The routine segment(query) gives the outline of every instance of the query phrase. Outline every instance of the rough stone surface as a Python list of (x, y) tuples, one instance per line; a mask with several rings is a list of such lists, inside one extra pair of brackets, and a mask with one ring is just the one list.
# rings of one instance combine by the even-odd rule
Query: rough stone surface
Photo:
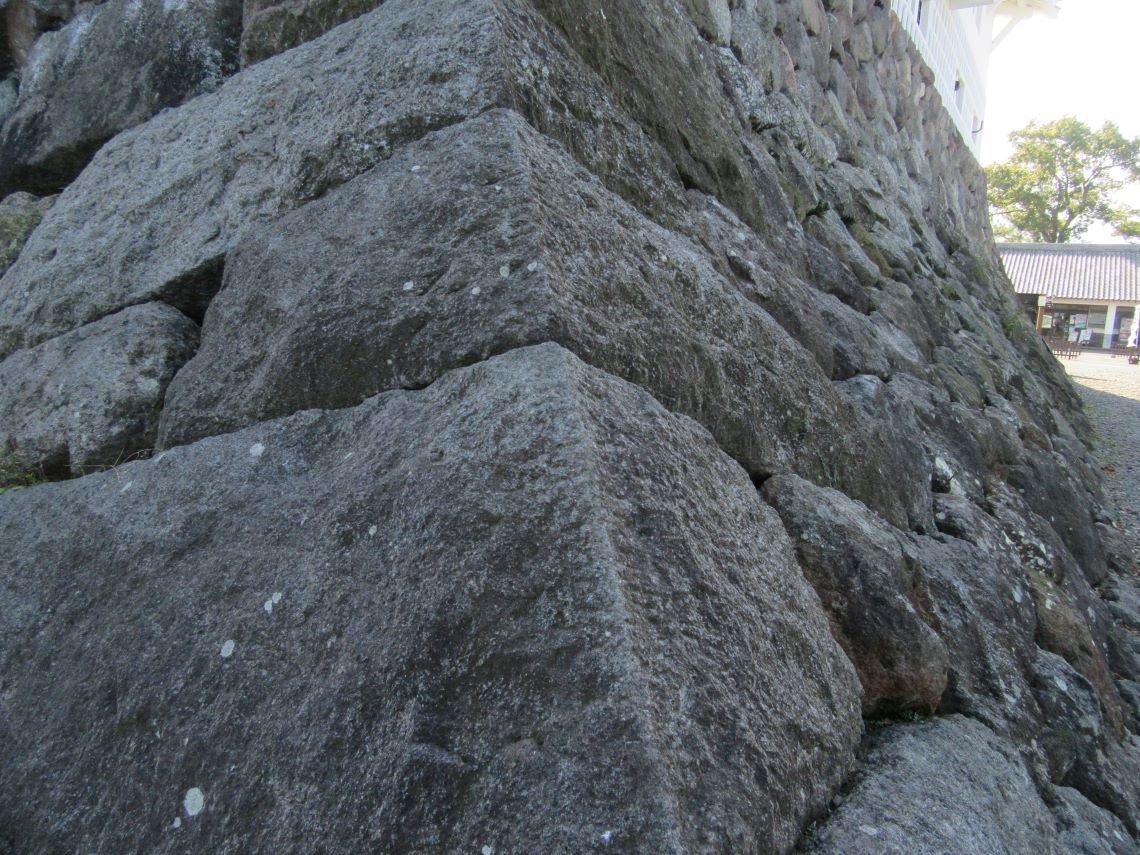
[[(250, 66), (219, 87), (112, 137), (61, 194), (0, 281), (0, 349), (14, 389), (42, 375), (38, 359), (137, 306), (206, 319), (202, 354), (172, 384), (161, 420), (174, 447), (162, 457), (60, 485), (0, 488), (0, 678), (0, 851), (289, 851), (329, 840), (347, 852), (789, 852), (804, 822), (858, 802), (862, 826), (912, 836), (897, 851), (1105, 851), (1140, 829), (1134, 685), (1140, 685), (1140, 627), (1133, 571), (1078, 394), (1018, 309), (990, 236), (982, 173), (933, 90), (933, 77), (884, 2), (873, 0), (388, 0), (355, 20), (331, 26), (347, 6), (306, 6), (323, 35)], [(33, 71), (31, 41), (54, 44), (95, 14), (63, 0), (2, 0), (0, 114)], [(157, 360), (163, 339), (118, 337), (59, 367), (78, 386), (98, 382), (104, 363)], [(874, 716), (934, 709), (939, 721), (876, 729), (860, 776), (847, 778), (864, 688)], [(29, 423), (57, 417), (50, 385), (18, 412)], [(784, 521), (762, 502), (749, 480), (775, 495)], [(107, 394), (127, 400), (131, 382), (110, 382)]]
[(1039, 650), (1037, 656), (1031, 688), (1041, 712), (1045, 731), (1039, 740), (1050, 762), (1052, 779), (1058, 782), (1063, 781), (1080, 758), (1094, 756), (1103, 743), (1105, 734), (1097, 696), (1091, 684), (1081, 676), (1060, 656)]
[(17, 106), (0, 129), (0, 193), (21, 189), (43, 194), (57, 192), (73, 180), (99, 146), (114, 135), (145, 120), (162, 110), (214, 89), (236, 69), (241, 10), (239, 0), (110, 0), (100, 5), (84, 7), (63, 29), (40, 36), (23, 64)]
[(177, 370), (191, 357), (198, 342), (198, 326), (176, 310), (161, 304), (148, 304), (128, 309), (27, 350), (15, 351), (0, 363), (0, 464), (56, 476), (63, 474), (82, 475), (94, 467), (118, 464), (137, 452), (153, 449), (165, 389)]
[(906, 546), (908, 557), (920, 566), (928, 585), (940, 637), (949, 652), (948, 682), (940, 710), (945, 713), (961, 712), (981, 720), (1000, 733), (1027, 742), (1036, 729), (1039, 718), (1028, 683), (1036, 652), (1034, 641), (1036, 625), (1034, 602), (1015, 559), (954, 537), (939, 535), (931, 537), (916, 537)]
[(241, 62), (244, 67), (316, 38), (339, 24), (360, 16), (379, 5), (384, 0), (287, 0), (279, 3), (263, 0), (245, 0), (243, 8), (243, 26), (241, 38)]
[(54, 201), (53, 197), (42, 199), (23, 192), (18, 192), (9, 195), (0, 202), (0, 276), (15, 261), (31, 233)]
[(861, 729), (856, 676), (830, 635), (819, 602), (797, 570), (789, 540), (742, 470), (690, 419), (669, 414), (645, 392), (586, 366), (556, 345), (520, 350), (450, 374), (422, 392), (390, 392), (349, 411), (301, 413), (70, 483), (29, 488), (0, 495), (4, 693), (0, 699), (0, 827), (25, 850), (282, 851), (319, 836), (324, 850), (574, 852), (786, 851), (846, 774)]
[(692, 243), (644, 218), (513, 113), (497, 110), (409, 145), (369, 173), (275, 223), (231, 252), (222, 290), (206, 316), (202, 349), (170, 389), (160, 443), (183, 442), (303, 408), (351, 405), (383, 388), (423, 386), (444, 370), (525, 344), (556, 340), (594, 364), (647, 388), (670, 407), (700, 420), (751, 473), (765, 475), (790, 468), (861, 497), (905, 525), (906, 514), (884, 476), (848, 444), (856, 434), (877, 460), (890, 457), (861, 416), (834, 392), (811, 358), (766, 314), (715, 272)]
[(24, 64), (38, 37), (46, 31), (57, 29), (75, 14), (77, 3), (73, 0), (5, 0), (0, 6), (0, 75), (15, 70)]
[(917, 724), (882, 728), (865, 739), (862, 763), (847, 794), (828, 818), (820, 822), (800, 852), (842, 855), (895, 855), (951, 852), (963, 855), (991, 855), (998, 852), (1025, 855), (1057, 852), (1052, 819), (1014, 749), (979, 722), (958, 715)]
[[(218, 287), (223, 256), (243, 234), (314, 198), (390, 156), (399, 145), (498, 105), (520, 104), (542, 129), (561, 137), (579, 160), (599, 160), (601, 172), (615, 171), (611, 184), (655, 210), (666, 207), (674, 178), (635, 126), (614, 114), (597, 82), (578, 68), (579, 61), (519, 3), (390, 0), (379, 9), (289, 53), (254, 66), (220, 89), (113, 139), (60, 200), (26, 248), (25, 256), (0, 281), (0, 352), (35, 343), (133, 303), (160, 298), (198, 317)], [(588, 134), (560, 100), (562, 87), (572, 88), (592, 118)]]
[(1056, 801), (1050, 806), (1058, 826), (1058, 843), (1062, 852), (1078, 855), (1140, 855), (1140, 848), (1119, 820), (1109, 812), (1097, 807), (1075, 790), (1065, 787), (1057, 787), (1051, 791)]
[(939, 707), (947, 679), (948, 660), (946, 648), (931, 624), (936, 624), (928, 586), (919, 566), (906, 561), (900, 534), (867, 508), (834, 490), (817, 487), (795, 476), (776, 476), (763, 483), (762, 496), (776, 509), (793, 540), (799, 561), (830, 617), (835, 636), (856, 667), (864, 690), (863, 709), (866, 716), (879, 716), (917, 710), (928, 714)]
[(0, 80), (0, 125), (1, 127), (7, 118), (15, 109), (17, 102), (17, 84), (15, 78), (10, 77)]

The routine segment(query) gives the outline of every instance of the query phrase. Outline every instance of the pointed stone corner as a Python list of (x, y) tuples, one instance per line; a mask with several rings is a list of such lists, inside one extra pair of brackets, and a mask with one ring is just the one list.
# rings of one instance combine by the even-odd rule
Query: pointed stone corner
[[(698, 243), (647, 218), (577, 163), (559, 143), (538, 133), (513, 110), (493, 110), (410, 143), (375, 168), (243, 240), (228, 256), (225, 285), (205, 320), (202, 349), (173, 382), (162, 419), (159, 444), (169, 446), (303, 409), (350, 406), (383, 389), (422, 387), (445, 371), (527, 344), (556, 341), (593, 365), (644, 387), (667, 406), (702, 422), (727, 452), (754, 474), (790, 469), (832, 483), (905, 522), (892, 469), (870, 461), (892, 459), (863, 418), (836, 393), (811, 358), (773, 319), (716, 270)], [(872, 459), (853, 446), (884, 451)]]
[[(578, 159), (595, 167), (617, 191), (663, 216), (681, 206), (681, 184), (667, 158), (636, 124), (618, 112), (600, 80), (532, 7), (518, 1), (387, 0), (376, 10), (234, 76), (214, 92), (167, 111), (111, 140), (67, 189), (0, 283), (0, 355), (59, 334), (133, 304), (160, 299), (199, 319), (217, 288), (215, 277), (227, 252), (244, 236), (378, 164), (406, 143), (495, 107), (517, 107), (547, 133), (564, 141)], [(587, 128), (561, 101), (572, 90), (591, 115)]]
[[(176, 823), (202, 848), (287, 851), (310, 839), (315, 822), (331, 850), (588, 851), (607, 845), (624, 852), (787, 851), (804, 823), (822, 810), (849, 770), (861, 728), (858, 683), (797, 567), (787, 537), (742, 470), (692, 420), (670, 414), (641, 390), (586, 365), (556, 345), (522, 349), (443, 376), (426, 390), (382, 394), (351, 410), (304, 413), (201, 442), (79, 481), (15, 491), (0, 498), (0, 517), (39, 520), (39, 526), (0, 525), (4, 699), (0, 819), (29, 845), (156, 848)], [(70, 810), (76, 802), (100, 804), (97, 814)], [(557, 806), (559, 822), (533, 807)]]
[(22, 189), (41, 194), (57, 193), (77, 176), (101, 145), (116, 134), (218, 86), (237, 70), (241, 23), (240, 0), (109, 0), (96, 4), (76, 4), (75, 17), (58, 29), (52, 27), (36, 39), (21, 74), (18, 100), (10, 116), (0, 118), (0, 194)]

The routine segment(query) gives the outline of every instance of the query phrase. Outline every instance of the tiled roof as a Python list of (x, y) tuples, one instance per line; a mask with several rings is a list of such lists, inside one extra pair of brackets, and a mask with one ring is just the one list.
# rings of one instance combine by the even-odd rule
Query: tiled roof
[(1054, 299), (1084, 299), (1105, 302), (1140, 302), (1140, 244), (1051, 244), (999, 243), (998, 248), (1006, 270), (1018, 294), (1045, 294)]

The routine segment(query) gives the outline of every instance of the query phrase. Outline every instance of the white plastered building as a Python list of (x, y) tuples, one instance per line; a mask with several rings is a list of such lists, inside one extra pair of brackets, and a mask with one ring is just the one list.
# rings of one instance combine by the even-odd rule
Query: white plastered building
[(1059, 9), (1057, 0), (890, 0), (894, 12), (934, 74), (935, 86), (942, 98), (943, 103), (970, 149), (978, 156), (984, 127), (986, 102), (985, 85), (991, 53), (1018, 22), (1034, 15), (1055, 16)]

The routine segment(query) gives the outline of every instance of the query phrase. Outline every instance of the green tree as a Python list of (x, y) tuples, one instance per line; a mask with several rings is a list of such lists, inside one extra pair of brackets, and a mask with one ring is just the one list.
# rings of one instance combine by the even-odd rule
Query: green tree
[(1081, 236), (1095, 222), (1110, 224), (1121, 237), (1140, 237), (1140, 210), (1114, 202), (1116, 191), (1140, 179), (1140, 138), (1129, 140), (1109, 121), (1096, 131), (1074, 118), (1068, 117), (1044, 124), (1033, 123), (1009, 135), (1016, 149), (1008, 162), (985, 167), (989, 202), (995, 234), (1006, 239), (1034, 242), (1063, 243)]

